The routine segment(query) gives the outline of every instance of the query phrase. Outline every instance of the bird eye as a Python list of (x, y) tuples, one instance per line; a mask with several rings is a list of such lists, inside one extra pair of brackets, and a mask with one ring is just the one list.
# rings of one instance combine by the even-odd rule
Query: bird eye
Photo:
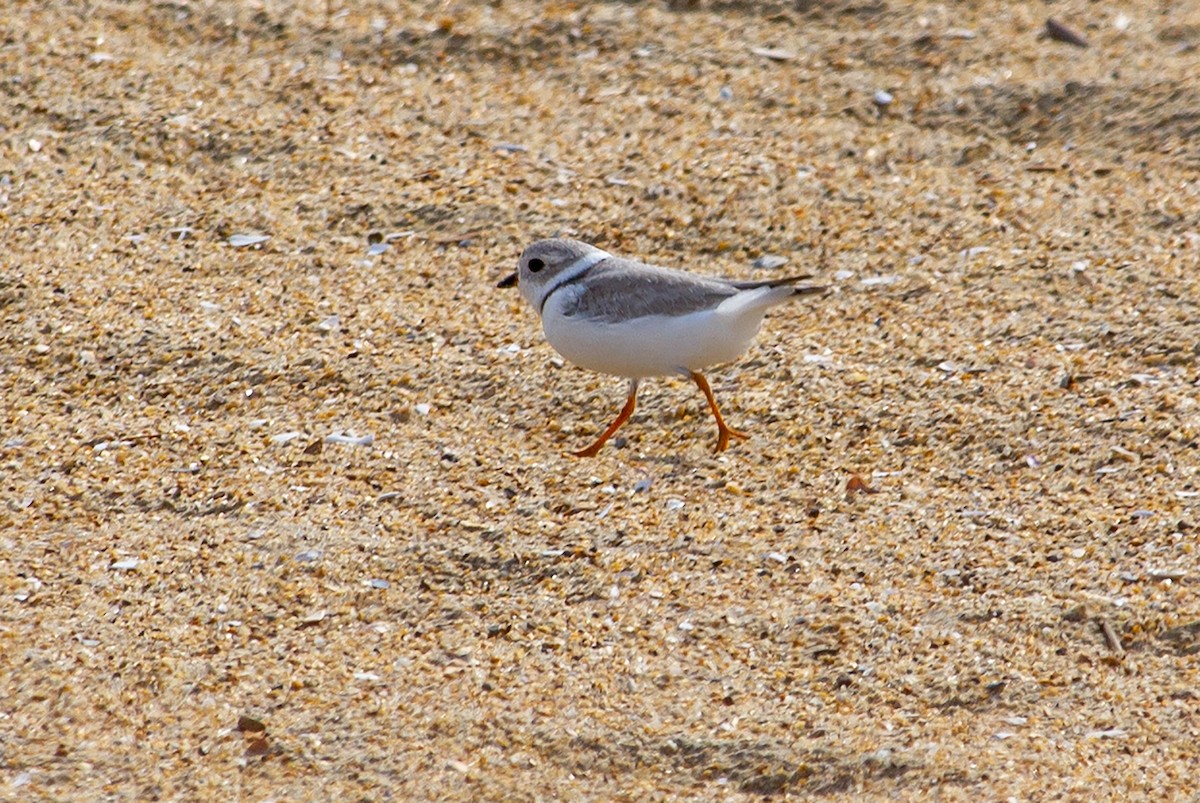
[(532, 273), (540, 272), (545, 266), (544, 260), (534, 258), (529, 261), (528, 268)]

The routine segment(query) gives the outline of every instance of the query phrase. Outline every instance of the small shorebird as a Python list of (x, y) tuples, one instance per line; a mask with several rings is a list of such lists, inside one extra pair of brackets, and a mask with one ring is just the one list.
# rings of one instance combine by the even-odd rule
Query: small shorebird
[(800, 296), (824, 293), (827, 288), (797, 283), (811, 277), (798, 276), (762, 281), (746, 281), (703, 276), (618, 257), (591, 245), (571, 239), (544, 239), (529, 245), (520, 256), (518, 270), (498, 283), (501, 288), (515, 286), (539, 315), (548, 341), (563, 357), (581, 367), (629, 379), (628, 398), (619, 415), (593, 444), (571, 454), (581, 457), (593, 457), (634, 412), (639, 381), (644, 377), (677, 374), (688, 376), (703, 392), (718, 427), (717, 452), (727, 449), (731, 437), (745, 438), (749, 436), (726, 425), (702, 368), (736, 359), (749, 347), (768, 308)]

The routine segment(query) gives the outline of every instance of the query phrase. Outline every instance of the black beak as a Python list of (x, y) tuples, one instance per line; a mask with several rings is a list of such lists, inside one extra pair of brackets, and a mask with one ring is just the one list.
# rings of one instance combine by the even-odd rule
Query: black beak
[(496, 287), (501, 288), (508, 288), (517, 286), (518, 282), (518, 276), (517, 272), (513, 272), (513, 273), (505, 277), (497, 283)]

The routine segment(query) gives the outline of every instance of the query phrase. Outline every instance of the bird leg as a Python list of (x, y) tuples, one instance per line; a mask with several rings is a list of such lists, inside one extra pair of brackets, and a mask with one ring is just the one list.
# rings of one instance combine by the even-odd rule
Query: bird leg
[(741, 439), (749, 438), (748, 434), (731, 428), (727, 425), (722, 416), (712, 391), (705, 377), (700, 372), (692, 371), (690, 377), (704, 394), (718, 426), (719, 434), (716, 451), (721, 452), (727, 449), (731, 436)]
[(570, 453), (575, 457), (594, 457), (606, 442), (631, 416), (635, 410), (638, 385), (638, 379), (631, 379), (627, 401), (618, 416), (599, 438), (587, 448)]

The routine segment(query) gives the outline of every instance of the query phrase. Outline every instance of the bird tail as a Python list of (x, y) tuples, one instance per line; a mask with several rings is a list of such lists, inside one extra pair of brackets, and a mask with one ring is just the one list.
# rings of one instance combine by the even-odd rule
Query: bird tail
[(794, 284), (808, 277), (798, 277), (777, 280), (752, 282), (738, 282), (734, 284), (741, 291), (723, 301), (716, 309), (719, 314), (737, 317), (754, 310), (761, 312), (768, 308), (803, 295), (823, 294), (828, 292), (828, 288), (822, 286)]
[(764, 280), (732, 281), (733, 286), (740, 290), (747, 290), (761, 288), (773, 288), (789, 286), (793, 286), (791, 296), (814, 295), (825, 294), (829, 292), (829, 287), (821, 285), (802, 285), (797, 283), (812, 278), (812, 275), (797, 275), (778, 279)]

